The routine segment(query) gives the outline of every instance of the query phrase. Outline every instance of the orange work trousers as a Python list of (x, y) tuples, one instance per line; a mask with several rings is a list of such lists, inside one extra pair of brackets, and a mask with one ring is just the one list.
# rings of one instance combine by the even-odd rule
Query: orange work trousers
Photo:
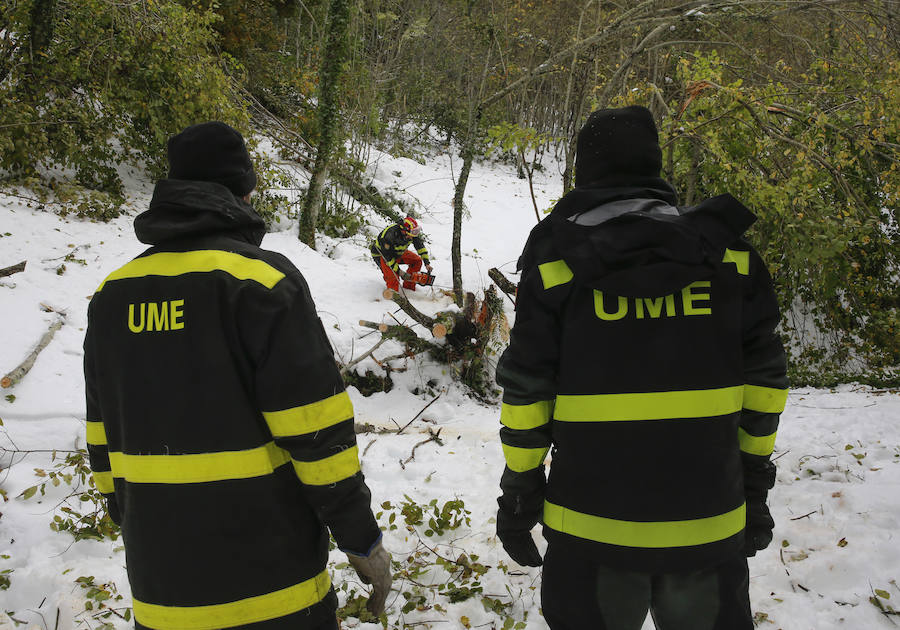
[[(407, 266), (407, 273), (413, 273), (418, 272), (422, 266), (422, 258), (414, 252), (407, 250), (398, 258), (398, 262)], [(386, 263), (383, 257), (380, 257), (379, 262), (387, 287), (395, 291), (399, 291), (399, 277)], [(416, 284), (408, 280), (403, 282), (403, 287), (408, 290), (415, 290)]]

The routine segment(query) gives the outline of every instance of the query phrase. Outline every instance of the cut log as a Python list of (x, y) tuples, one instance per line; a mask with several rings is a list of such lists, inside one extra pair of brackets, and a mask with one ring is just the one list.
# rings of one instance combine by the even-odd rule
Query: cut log
[(395, 294), (395, 293), (391, 288), (387, 288), (383, 290), (382, 294), (385, 300), (386, 299), (391, 300)]
[(23, 261), (15, 265), (0, 269), (0, 277), (4, 277), (9, 276), (16, 273), (24, 271), (26, 266), (27, 261)]
[(34, 350), (30, 353), (22, 363), (0, 379), (0, 387), (5, 388), (10, 388), (29, 372), (35, 362), (37, 357), (40, 353), (51, 341), (56, 332), (61, 328), (64, 323), (62, 319), (56, 319), (50, 326), (41, 338)]
[(383, 333), (387, 332), (388, 328), (388, 324), (384, 323), (378, 323), (365, 320), (359, 320), (359, 325), (369, 328), (375, 329)]
[(462, 316), (458, 313), (450, 311), (445, 311), (437, 313), (434, 320), (435, 322), (431, 329), (433, 336), (437, 338), (442, 338), (451, 333)]

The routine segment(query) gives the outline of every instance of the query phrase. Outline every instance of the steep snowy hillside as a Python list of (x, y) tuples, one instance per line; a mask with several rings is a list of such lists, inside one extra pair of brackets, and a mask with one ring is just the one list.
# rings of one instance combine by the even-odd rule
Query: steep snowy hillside
[[(131, 221), (149, 202), (149, 183), (132, 182), (131, 211), (107, 225), (63, 218), (22, 198), (0, 192), (0, 269), (27, 259), (26, 271), (0, 279), (0, 374), (22, 362), (54, 320), (64, 321), (29, 373), (16, 385), (0, 392), (0, 487), (8, 498), (0, 507), (0, 629), (19, 627), (50, 629), (128, 627), (130, 599), (121, 541), (78, 540), (49, 526), (72, 517), (62, 507), (84, 512), (89, 504), (78, 501), (79, 478), (57, 484), (34, 471), (52, 472), (70, 451), (85, 447), (81, 346), (89, 297), (105, 276), (145, 248), (133, 236)], [(405, 574), (388, 600), (390, 628), (546, 628), (539, 611), (540, 569), (518, 567), (506, 556), (495, 537), (493, 520), (503, 459), (497, 434), (500, 403), (484, 404), (470, 398), (439, 363), (424, 359), (394, 362), (394, 389), (366, 397), (350, 388), (358, 422), (375, 428), (358, 436), (364, 470), (387, 532), (384, 541)], [(778, 482), (769, 500), (777, 524), (774, 545), (751, 560), (751, 594), (760, 628), (807, 630), (894, 628), (900, 621), (893, 612), (900, 597), (900, 394), (847, 385), (834, 390), (792, 389), (776, 445)], [(384, 284), (362, 236), (342, 241), (322, 238), (319, 252), (300, 244), (291, 225), (266, 236), (263, 246), (285, 254), (305, 275), (336, 353), (344, 363), (370, 349), (379, 335), (357, 325), (360, 319), (389, 322), (406, 316), (380, 295)], [(463, 275), (466, 288), (477, 291), (488, 285), (487, 270), (495, 266), (511, 273), (534, 219), (527, 183), (506, 166), (476, 165), (469, 180), (467, 203), (470, 214), (463, 228)], [(451, 286), (452, 174), (459, 171), (459, 160), (440, 154), (423, 163), (381, 155), (372, 168), (377, 184), (415, 200), (432, 251), (438, 288)], [(559, 175), (552, 166), (537, 180), (538, 203), (545, 208), (559, 193)], [(424, 290), (411, 297), (415, 305), (428, 313), (449, 307), (450, 300), (437, 290)], [(364, 588), (334, 551), (334, 582), (358, 594)], [(350, 618), (344, 626), (373, 630), (382, 626)], [(20, 494), (45, 481), (45, 490), (26, 499)], [(380, 358), (396, 353), (398, 348), (386, 343), (375, 355)], [(395, 432), (433, 402), (401, 435)], [(381, 370), (371, 358), (358, 368)], [(507, 300), (507, 317), (515, 317)]]

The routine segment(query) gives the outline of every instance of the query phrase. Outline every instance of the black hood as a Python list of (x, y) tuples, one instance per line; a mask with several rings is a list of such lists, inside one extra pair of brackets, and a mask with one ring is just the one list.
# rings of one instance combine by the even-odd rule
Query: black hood
[(135, 219), (134, 226), (137, 238), (143, 243), (155, 245), (187, 238), (224, 234), (259, 246), (266, 231), (265, 223), (248, 203), (237, 197), (223, 185), (211, 182), (163, 179), (157, 182), (149, 208)]
[(735, 243), (755, 220), (755, 216), (731, 195), (720, 195), (688, 208), (677, 208), (674, 190), (663, 180), (654, 178), (631, 186), (576, 188), (561, 199), (554, 208), (549, 218), (554, 246), (572, 270), (577, 280), (587, 286), (630, 297), (650, 297), (674, 293), (692, 282), (712, 276), (715, 264), (721, 262), (725, 248)]

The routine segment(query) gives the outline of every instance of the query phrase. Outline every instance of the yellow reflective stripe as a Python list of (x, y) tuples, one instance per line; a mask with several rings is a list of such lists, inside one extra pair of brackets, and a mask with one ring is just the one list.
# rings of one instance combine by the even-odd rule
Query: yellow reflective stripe
[(179, 455), (132, 455), (116, 452), (109, 453), (111, 467), (115, 477), (122, 478), (131, 483), (167, 483), (172, 484), (208, 482), (256, 477), (273, 473), (275, 469), (289, 461), (291, 455), (271, 442), (263, 446), (248, 450)]
[(279, 411), (269, 412), (262, 412), (273, 436), (280, 437), (299, 435), (310, 433), (332, 426), (349, 419), (353, 418), (354, 411), (348, 395), (345, 391), (313, 403)]
[(744, 529), (745, 523), (745, 505), (720, 515), (692, 520), (652, 522), (625, 521), (596, 516), (579, 512), (545, 501), (543, 519), (545, 525), (555, 530), (581, 538), (612, 545), (641, 548), (669, 548), (707, 544), (728, 538)]
[(326, 569), (315, 577), (289, 587), (270, 593), (222, 604), (183, 607), (152, 604), (133, 599), (133, 610), (135, 618), (141, 625), (158, 630), (215, 630), (245, 625), (278, 618), (298, 612), (319, 602), (328, 594), (331, 584), (330, 577)]
[(98, 288), (97, 292), (101, 291), (107, 282), (123, 279), (151, 276), (177, 276), (189, 273), (202, 272), (223, 271), (240, 280), (253, 280), (270, 289), (283, 279), (285, 274), (261, 260), (246, 257), (230, 252), (215, 250), (198, 250), (186, 252), (163, 252), (135, 259), (109, 275)]
[(739, 427), (738, 431), (740, 450), (749, 454), (763, 456), (768, 456), (772, 454), (776, 438), (776, 432), (765, 436), (754, 436), (748, 433), (742, 428)]
[(722, 262), (725, 263), (735, 263), (738, 273), (742, 275), (749, 275), (749, 251), (732, 250), (726, 248)]
[(108, 494), (114, 493), (114, 484), (113, 475), (111, 471), (100, 472), (94, 471), (92, 472), (95, 486), (101, 493)]
[(576, 395), (557, 395), (554, 420), (572, 422), (631, 421), (682, 418), (695, 418), (725, 415), (739, 411), (742, 406), (743, 386), (736, 386), (715, 389), (623, 394)]
[(98, 446), (102, 446), (107, 444), (107, 440), (104, 425), (102, 421), (86, 421), (86, 440), (89, 445)]
[(333, 455), (313, 462), (304, 462), (292, 460), (293, 465), (297, 475), (304, 484), (317, 486), (329, 485), (350, 477), (360, 470), (357, 445)]
[(520, 448), (502, 444), (503, 451), (507, 466), (514, 472), (524, 472), (536, 468), (542, 464), (546, 457), (549, 447), (537, 448)]
[(545, 290), (571, 281), (574, 276), (572, 271), (564, 260), (556, 260), (539, 265), (538, 267)]
[(548, 423), (553, 413), (554, 401), (550, 400), (546, 400), (524, 405), (515, 405), (503, 403), (501, 407), (501, 423), (507, 427), (518, 430), (526, 430), (533, 429)]
[(745, 385), (743, 407), (748, 410), (769, 413), (780, 413), (784, 411), (788, 395), (788, 389), (780, 389), (751, 385)]

